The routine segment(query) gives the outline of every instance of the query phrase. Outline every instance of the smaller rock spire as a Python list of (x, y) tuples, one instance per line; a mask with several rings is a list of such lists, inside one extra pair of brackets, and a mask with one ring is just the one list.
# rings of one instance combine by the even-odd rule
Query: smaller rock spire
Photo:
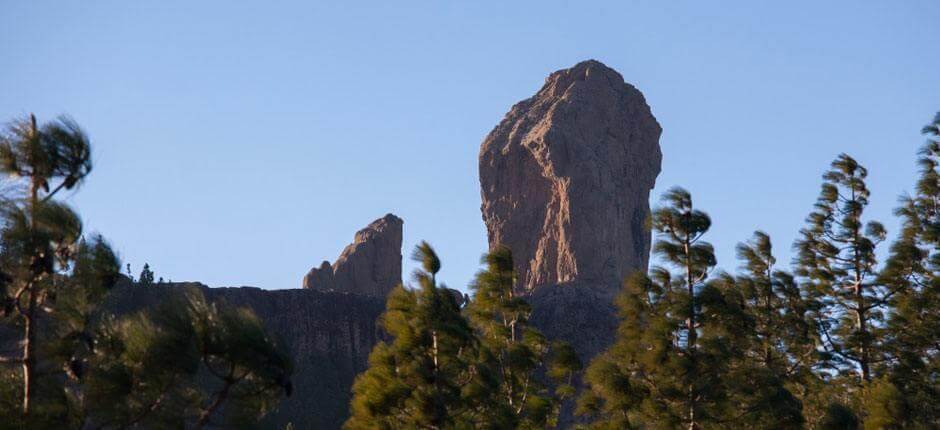
[(402, 263), (402, 254), (403, 220), (392, 213), (374, 221), (355, 234), (353, 243), (347, 246), (332, 265), (326, 260), (317, 268), (312, 268), (303, 279), (303, 288), (310, 289), (347, 292), (368, 296), (385, 297), (393, 288), (401, 283)]

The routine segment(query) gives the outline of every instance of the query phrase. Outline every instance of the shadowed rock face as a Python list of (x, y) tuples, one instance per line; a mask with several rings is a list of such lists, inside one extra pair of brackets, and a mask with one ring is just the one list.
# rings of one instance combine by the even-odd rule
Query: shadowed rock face
[(601, 351), (612, 341), (617, 324), (613, 299), (626, 275), (635, 270), (647, 269), (651, 235), (645, 224), (649, 214), (649, 194), (660, 171), (661, 155), (658, 141), (662, 131), (640, 91), (623, 81), (622, 75), (593, 59), (551, 74), (536, 95), (515, 105), (481, 145), (479, 168), (482, 198), (481, 208), (491, 249), (499, 243), (512, 249), (519, 283), (515, 286), (533, 306), (531, 320), (548, 338), (569, 341), (586, 361)]
[(403, 221), (395, 215), (388, 214), (355, 233), (354, 242), (346, 247), (333, 265), (325, 261), (317, 268), (311, 269), (303, 279), (303, 288), (327, 291), (339, 291), (384, 298), (393, 288), (401, 283), (402, 259), (401, 253)]
[(624, 275), (648, 264), (650, 235), (644, 225), (649, 213), (649, 193), (660, 170), (661, 154), (658, 142), (661, 130), (642, 94), (624, 81), (620, 74), (599, 62), (591, 60), (551, 74), (536, 95), (515, 105), (482, 143), (479, 162), (483, 218), (487, 228), (490, 245), (502, 244), (512, 249), (519, 279), (517, 287), (521, 293), (532, 292), (542, 286), (572, 283), (601, 290), (611, 296), (618, 290)]

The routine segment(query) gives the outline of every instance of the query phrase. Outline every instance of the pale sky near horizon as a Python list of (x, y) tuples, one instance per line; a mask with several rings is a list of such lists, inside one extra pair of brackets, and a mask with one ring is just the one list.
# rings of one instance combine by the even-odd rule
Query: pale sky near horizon
[(899, 195), (912, 187), (921, 128), (940, 108), (940, 1), (731, 2), (586, 2), (566, 1), (514, 2), (116, 1), (0, 1), (0, 122), (33, 112), (42, 120), (67, 112), (93, 137), (96, 168), (82, 190), (67, 199), (81, 212), (88, 230), (104, 234), (136, 272), (148, 261), (158, 276), (177, 281), (196, 280), (215, 286), (251, 285), (270, 289), (297, 288), (308, 268), (336, 257), (359, 228), (390, 211), (405, 219), (405, 256), (423, 238), (436, 247), (444, 263), (440, 277), (451, 287), (464, 288), (473, 276), (486, 245), (477, 174), (478, 145), (514, 103), (534, 94), (549, 73), (593, 57), (614, 68), (644, 93), (662, 127), (663, 168), (651, 201), (674, 184), (690, 188), (698, 206), (711, 214), (714, 224), (708, 238), (716, 247), (721, 268), (735, 269), (734, 246), (759, 227), (772, 235), (782, 262), (790, 260), (790, 245), (817, 196), (821, 174), (838, 153), (847, 151), (870, 169), (871, 213), (895, 233), (897, 222), (889, 215)]

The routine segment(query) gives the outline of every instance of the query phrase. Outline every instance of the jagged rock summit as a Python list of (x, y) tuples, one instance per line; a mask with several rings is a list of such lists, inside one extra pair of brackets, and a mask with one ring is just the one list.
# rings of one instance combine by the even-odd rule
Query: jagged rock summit
[(661, 129), (640, 91), (625, 82), (619, 73), (593, 59), (551, 74), (541, 89), (532, 97), (516, 104), (482, 143), (479, 158), (479, 171), (482, 195), (481, 209), (491, 247), (500, 244), (510, 247), (514, 255), (518, 280), (517, 288), (522, 293), (533, 293), (542, 286), (575, 285), (589, 288), (604, 297), (617, 293), (626, 274), (647, 267), (651, 236), (645, 225), (649, 212), (649, 194), (660, 171), (661, 155), (659, 144)]
[(312, 268), (303, 279), (303, 288), (330, 291), (338, 291), (383, 298), (402, 281), (402, 254), (403, 220), (392, 214), (388, 214), (374, 221), (356, 233), (353, 242), (347, 246), (332, 265), (326, 260), (317, 268)]

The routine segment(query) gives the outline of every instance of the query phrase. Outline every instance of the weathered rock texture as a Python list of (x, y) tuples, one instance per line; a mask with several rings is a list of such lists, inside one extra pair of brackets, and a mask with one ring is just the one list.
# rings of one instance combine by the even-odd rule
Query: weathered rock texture
[(303, 288), (327, 291), (339, 291), (384, 298), (393, 288), (401, 283), (402, 275), (402, 239), (403, 221), (395, 215), (387, 214), (356, 233), (353, 242), (345, 248), (334, 264), (324, 261), (319, 268), (312, 268), (303, 279)]
[(501, 122), (482, 142), (479, 163), (483, 218), (487, 228), (490, 246), (501, 244), (510, 247), (515, 258), (519, 292), (531, 292), (544, 285), (577, 284), (614, 295), (627, 272), (647, 267), (651, 234), (644, 226), (649, 213), (649, 193), (660, 170), (661, 154), (658, 142), (661, 129), (640, 91), (625, 82), (620, 74), (599, 62), (591, 60), (551, 74), (536, 95), (515, 105)]
[(645, 224), (649, 214), (649, 194), (660, 171), (661, 155), (658, 141), (662, 131), (641, 93), (623, 80), (622, 75), (593, 59), (551, 74), (536, 95), (516, 104), (482, 143), (480, 155), (481, 208), (491, 248), (501, 243), (513, 251), (518, 279), (517, 288), (533, 306), (532, 322), (550, 338), (569, 341), (586, 361), (607, 347), (615, 334), (617, 323), (613, 300), (626, 274), (647, 268), (651, 235)]
[(209, 300), (221, 300), (231, 305), (250, 308), (256, 313), (270, 332), (284, 344), (293, 359), (294, 369), (292, 380), (294, 389), (291, 397), (283, 399), (274, 411), (264, 418), (260, 428), (283, 429), (289, 422), (297, 429), (339, 429), (347, 417), (352, 383), (356, 375), (366, 369), (368, 356), (373, 346), (381, 339), (382, 333), (375, 323), (384, 308), (384, 298), (301, 289), (279, 290), (264, 290), (249, 287), (235, 288), (209, 288), (197, 282), (143, 286), (127, 284), (119, 286), (111, 295), (108, 307), (116, 313), (129, 313), (155, 305), (168, 295), (182, 293), (184, 287), (201, 288)]

